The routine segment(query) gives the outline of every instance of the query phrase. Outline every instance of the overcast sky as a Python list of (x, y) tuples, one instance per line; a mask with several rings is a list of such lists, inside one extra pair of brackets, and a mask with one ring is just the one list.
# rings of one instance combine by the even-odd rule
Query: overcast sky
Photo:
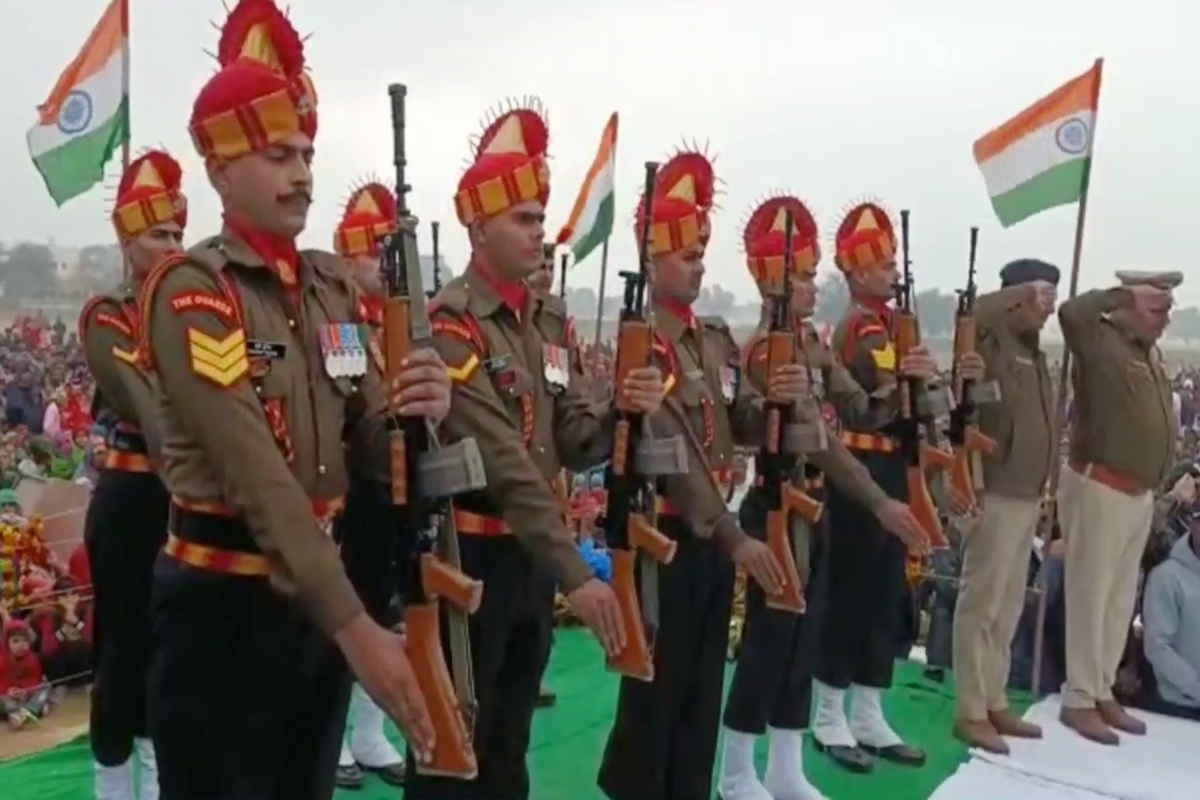
[[(411, 205), (422, 221), (441, 220), (443, 251), (456, 270), (466, 258), (466, 240), (454, 217), (452, 195), (482, 115), (506, 96), (537, 94), (550, 110), (553, 184), (548, 226), (552, 236), (564, 221), (610, 111), (620, 111), (617, 220), (610, 265), (628, 269), (636, 254), (630, 222), (644, 160), (665, 158), (684, 138), (708, 142), (724, 185), (707, 260), (710, 281), (729, 285), (745, 300), (751, 293), (740, 252), (741, 223), (755, 200), (771, 189), (786, 188), (810, 202), (827, 238), (852, 200), (875, 195), (892, 209), (911, 208), (917, 288), (961, 284), (970, 225), (980, 225), (981, 284), (994, 287), (996, 269), (1011, 257), (1040, 256), (1070, 268), (1075, 207), (1053, 210), (1004, 232), (995, 221), (970, 150), (973, 140), (1059, 84), (1087, 69), (1098, 55), (1106, 58), (1082, 276), (1084, 288), (1104, 283), (1120, 267), (1189, 269), (1195, 256), (1200, 157), (1188, 155), (1200, 121), (1200, 62), (1193, 55), (1200, 8), (1186, 0), (1012, 0), (1002, 4), (913, 0), (292, 0), (290, 13), (300, 32), (312, 34), (306, 51), (319, 96), (315, 202), (304, 241), (325, 248), (351, 182), (372, 171), (391, 181), (388, 83), (408, 84)], [(106, 0), (7, 2), (0, 43), (0, 125), (2, 129), (0, 237), (77, 244), (111, 241), (108, 191), (98, 190), (56, 210), (29, 159), (24, 136), (45, 96), (101, 14)], [(190, 239), (215, 233), (220, 211), (185, 132), (192, 99), (215, 66), (209, 55), (219, 37), (209, 21), (224, 18), (220, 0), (131, 0), (133, 146), (163, 145), (182, 160), (191, 208)], [(580, 265), (571, 282), (596, 284), (599, 254)], [(1182, 288), (1183, 300), (1200, 303), (1200, 279)], [(828, 245), (824, 271), (835, 270)]]

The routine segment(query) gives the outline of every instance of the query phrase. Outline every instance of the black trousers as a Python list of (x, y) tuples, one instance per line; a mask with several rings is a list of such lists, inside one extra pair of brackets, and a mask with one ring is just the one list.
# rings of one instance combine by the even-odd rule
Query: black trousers
[[(155, 567), (152, 626), (153, 653), (149, 679), (149, 724), (158, 762), (161, 797), (167, 800), (326, 800), (332, 797), (341, 737), (329, 721), (336, 708), (343, 708), (349, 684), (343, 679), (347, 668), (338, 650), (313, 627), (299, 606), (275, 592), (266, 579), (226, 575), (184, 566), (163, 554)], [(187, 541), (239, 550), (253, 550), (248, 534), (240, 520), (174, 512), (173, 530)]]
[[(811, 713), (813, 656), (816, 628), (809, 622), (815, 612), (816, 583), (824, 570), (821, 561), (827, 551), (824, 540), (826, 515), (822, 515), (810, 536), (808, 558), (810, 573), (804, 588), (808, 609), (800, 615), (767, 607), (765, 593), (754, 580), (747, 581), (745, 617), (740, 648), (724, 711), (723, 723), (729, 729), (748, 734), (762, 735), (768, 725), (777, 729), (800, 730), (807, 728)], [(756, 538), (765, 540), (766, 508), (761, 490), (752, 489), (743, 501), (739, 514), (745, 531)]]
[(155, 561), (166, 538), (169, 495), (156, 474), (106, 470), (101, 471), (86, 514), (84, 538), (92, 576), (94, 595), (93, 691), (91, 701), (89, 738), (94, 759), (103, 766), (119, 766), (131, 757), (134, 739), (147, 736), (146, 707), (146, 680), (150, 649), (149, 624), (152, 576)]
[(720, 720), (735, 570), (731, 561), (712, 541), (696, 540), (678, 518), (659, 518), (661, 531), (679, 542), (673, 563), (658, 570), (660, 624), (654, 647), (655, 682), (649, 683), (627, 678), (621, 680), (616, 714), (599, 770), (598, 785), (611, 800), (709, 800)]
[[(902, 599), (906, 590), (905, 565), (907, 554), (905, 544), (884, 529), (872, 512), (831, 484), (827, 489), (829, 523), (827, 580), (818, 580), (818, 604), (822, 611), (814, 617), (820, 635), (813, 677), (827, 685), (844, 689), (853, 684), (878, 688), (891, 687), (894, 665), (905, 626)], [(905, 462), (895, 454), (857, 452), (877, 482), (893, 498), (907, 502)]]
[(546, 611), (553, 603), (554, 585), (513, 536), (461, 536), (459, 542), (464, 572), (485, 583), (481, 607), (468, 619), (478, 711), (474, 734), (474, 746), (479, 768), (478, 778), (468, 781), (416, 774), (416, 763), (409, 753), (410, 768), (404, 795), (407, 800), (528, 800), (530, 785), (526, 761), (534, 712), (540, 689), (540, 682), (551, 644), (552, 615)]
[[(395, 510), (391, 500), (389, 486), (375, 482), (352, 480), (344, 511), (335, 521), (334, 536), (340, 544), (340, 550), (347, 574), (369, 614), (378, 623), (390, 629), (397, 621), (391, 602), (401, 588), (396, 566), (398, 529)], [(344, 738), (354, 678), (347, 668), (342, 677), (344, 689), (341, 702), (334, 708), (330, 721), (334, 736), (339, 742)]]

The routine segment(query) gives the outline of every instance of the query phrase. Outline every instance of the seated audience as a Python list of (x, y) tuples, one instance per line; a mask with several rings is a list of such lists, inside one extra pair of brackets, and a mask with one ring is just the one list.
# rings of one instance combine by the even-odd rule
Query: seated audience
[(1150, 572), (1145, 589), (1142, 611), (1144, 638), (1144, 655), (1152, 668), (1155, 686), (1146, 701), (1148, 710), (1200, 720), (1200, 511), (1193, 511), (1188, 533), (1177, 540), (1171, 548), (1169, 557)]

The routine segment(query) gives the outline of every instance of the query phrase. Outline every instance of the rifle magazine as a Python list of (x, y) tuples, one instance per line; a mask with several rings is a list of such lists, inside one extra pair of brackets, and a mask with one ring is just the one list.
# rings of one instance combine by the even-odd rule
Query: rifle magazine
[(659, 476), (683, 474), (688, 473), (688, 460), (687, 447), (683, 438), (678, 435), (667, 438), (655, 438), (643, 437), (639, 443), (635, 457), (636, 468), (638, 473), (645, 476)]
[(464, 439), (456, 443), (423, 453), (419, 460), (422, 490), (425, 497), (436, 498), (449, 497), (485, 488), (487, 483), (482, 456), (474, 439)]

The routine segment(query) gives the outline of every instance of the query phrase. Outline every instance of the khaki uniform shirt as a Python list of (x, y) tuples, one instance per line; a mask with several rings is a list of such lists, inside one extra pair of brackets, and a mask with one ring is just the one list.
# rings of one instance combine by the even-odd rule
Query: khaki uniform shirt
[(1080, 465), (1096, 463), (1132, 477), (1146, 490), (1156, 490), (1176, 461), (1175, 448), (1179, 432), (1168, 379), (1163, 370), (1161, 356), (1155, 344), (1144, 340), (1126, 316), (1134, 296), (1127, 288), (1089, 291), (1065, 302), (1059, 309), (1060, 326), (1067, 344), (1076, 359), (1071, 377), (1074, 390), (1075, 417), (1071, 422), (1070, 456)]
[(270, 564), (272, 585), (288, 596), (295, 596), (325, 633), (334, 633), (363, 609), (346, 575), (335, 543), (314, 513), (314, 504), (342, 499), (349, 488), (343, 436), (355, 457), (368, 459), (372, 476), (388, 475), (385, 400), (377, 371), (364, 364), (362, 378), (332, 377), (322, 343), (335, 325), (357, 324), (358, 294), (338, 256), (314, 251), (302, 252), (293, 288), (286, 287), (274, 268), (234, 237), (215, 237), (157, 268), (144, 287), (144, 341), (148, 358), (160, 381), (166, 485), (173, 495), (192, 501), (220, 502), (239, 514)]
[[(807, 362), (812, 379), (813, 405), (817, 407), (802, 407), (801, 413), (806, 421), (820, 416), (830, 430), (827, 449), (823, 452), (803, 454), (803, 460), (819, 469), (841, 490), (868, 508), (874, 509), (888, 500), (886, 493), (877, 485), (867, 469), (836, 436), (838, 426), (837, 407), (847, 408), (852, 418), (861, 419), (877, 413), (869, 396), (838, 361), (809, 324), (805, 323), (797, 334), (800, 356)], [(759, 393), (766, 394), (769, 377), (767, 373), (767, 327), (761, 325), (747, 345), (747, 378)], [(795, 485), (803, 487), (803, 469), (792, 478)]]
[(1009, 497), (1037, 500), (1042, 497), (1052, 468), (1055, 394), (1045, 355), (1040, 348), (1037, 330), (1028, 330), (1023, 306), (1030, 286), (1014, 286), (980, 296), (976, 300), (977, 351), (986, 363), (986, 381), (996, 380), (1000, 390), (1000, 401), (978, 405), (977, 415), (979, 431), (997, 442), (996, 451), (983, 458), (983, 480), (985, 491)]
[(845, 369), (849, 381), (838, 380), (847, 386), (854, 384), (869, 396), (866, 403), (856, 391), (839, 391), (831, 394), (830, 398), (843, 425), (850, 431), (871, 434), (882, 433), (896, 418), (899, 410), (896, 374), (897, 356), (891, 331), (890, 312), (883, 315), (855, 303), (837, 324), (832, 337), (832, 355)]
[(664, 477), (665, 496), (683, 515), (696, 537), (713, 539), (730, 551), (746, 537), (727, 504), (732, 488), (723, 483), (734, 465), (736, 445), (757, 444), (763, 434), (764, 419), (762, 397), (749, 382), (742, 379), (740, 353), (724, 320), (716, 317), (697, 317), (691, 325), (667, 309), (657, 309), (654, 316), (656, 362), (663, 373), (667, 391), (661, 411), (651, 419), (652, 432), (659, 437), (682, 435), (688, 447), (688, 473)]
[(86, 304), (81, 314), (79, 328), (87, 365), (96, 382), (97, 401), (92, 414), (98, 419), (103, 411), (112, 412), (122, 423), (137, 427), (145, 440), (147, 455), (157, 463), (161, 457), (161, 436), (158, 414), (157, 386), (154, 376), (144, 368), (138, 357), (140, 317), (132, 287), (123, 287), (115, 291), (95, 297)]
[(506, 305), (495, 288), (473, 267), (447, 284), (430, 305), (434, 346), (449, 366), (454, 384), (453, 406), (444, 426), (451, 439), (475, 438), (489, 479), (486, 491), (456, 497), (455, 506), (501, 518), (568, 594), (593, 576), (577, 550), (553, 487), (562, 467), (581, 472), (605, 460), (611, 452), (610, 402), (597, 400), (571, 363), (566, 307), (558, 297), (537, 298), (530, 292), (519, 315)]

